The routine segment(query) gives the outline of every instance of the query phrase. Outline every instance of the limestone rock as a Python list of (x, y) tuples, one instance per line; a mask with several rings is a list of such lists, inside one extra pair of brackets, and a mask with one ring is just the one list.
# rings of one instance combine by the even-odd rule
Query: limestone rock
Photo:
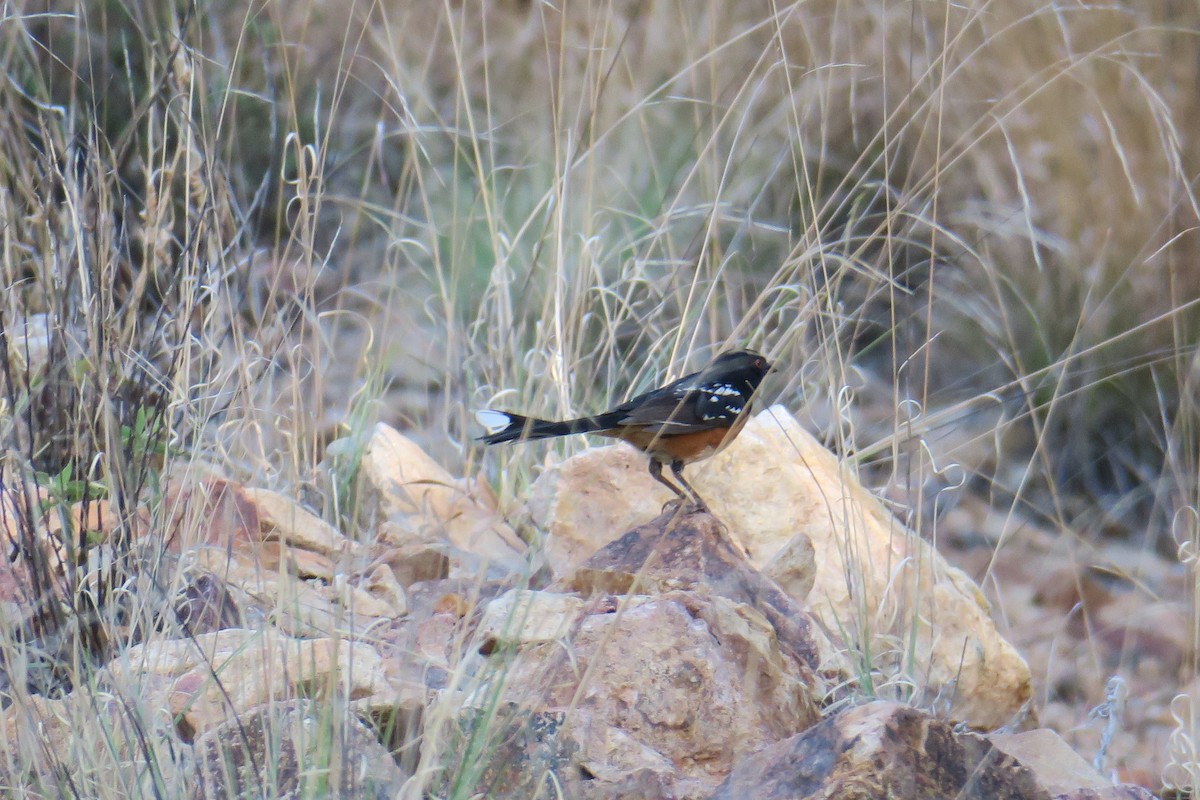
[(285, 572), (303, 579), (316, 579), (328, 582), (341, 572), (333, 560), (324, 554), (297, 548), (278, 542), (265, 542), (258, 547), (254, 553), (264, 568), (276, 572)]
[(1144, 788), (1126, 785), (1115, 786), (1063, 740), (1056, 732), (1046, 729), (1038, 729), (1014, 734), (993, 734), (987, 737), (994, 747), (1015, 759), (1032, 772), (1040, 786), (1057, 800), (1152, 800), (1152, 794)]
[(407, 596), (403, 586), (396, 578), (393, 572), (384, 564), (378, 564), (367, 577), (363, 587), (374, 596), (386, 603), (395, 616), (401, 616), (407, 613), (408, 609)]
[(202, 734), (195, 742), (197, 779), (191, 796), (194, 800), (251, 796), (290, 797), (332, 796), (390, 800), (398, 795), (406, 777), (372, 731), (353, 715), (340, 720), (310, 701), (302, 700), (257, 707)]
[(738, 800), (751, 797), (761, 800), (801, 800), (806, 797), (833, 800), (885, 797), (903, 800), (1049, 800), (1049, 795), (1039, 790), (1028, 771), (1021, 771), (1014, 760), (993, 750), (973, 737), (958, 737), (949, 723), (938, 721), (917, 710), (891, 703), (875, 702), (845, 711), (796, 736), (771, 746), (739, 762), (711, 800)]
[(351, 583), (343, 576), (337, 576), (333, 583), (333, 591), (337, 597), (341, 608), (353, 614), (376, 619), (395, 619), (407, 613), (407, 600), (401, 588), (388, 571), (383, 571), (380, 575), (380, 582), (375, 585), (376, 591), (372, 591), (369, 585), (370, 577), (361, 587)]
[(216, 577), (227, 589), (238, 608), (247, 619), (256, 622), (270, 622), (289, 634), (301, 636), (329, 636), (351, 620), (332, 587), (319, 581), (308, 581), (289, 571), (277, 572), (264, 567), (254, 559), (254, 554), (243, 551), (230, 553), (213, 548), (201, 548), (192, 555), (195, 567)]
[(190, 635), (212, 632), (227, 628), (243, 627), (244, 619), (230, 588), (213, 574), (205, 572), (194, 576), (186, 576), (184, 585), (175, 598), (175, 619), (170, 622), (178, 621)]
[[(109, 501), (96, 499), (74, 502), (66, 507), (51, 503), (43, 519), (44, 525), (35, 526), (39, 538), (44, 538), (54, 552), (50, 564), (60, 575), (75, 551), (77, 543), (82, 536), (94, 545), (107, 542), (118, 533), (125, 534), (130, 542), (139, 538), (150, 528), (150, 517), (146, 508), (139, 508), (124, 519)], [(6, 508), (0, 507), (0, 514), (9, 513)], [(39, 496), (45, 490), (38, 490)]]
[(210, 477), (181, 485), (169, 485), (164, 504), (168, 519), (163, 539), (167, 548), (173, 552), (188, 552), (198, 546), (211, 546), (226, 551), (243, 550), (252, 551), (264, 540), (257, 506), (238, 485), (220, 478)]
[[(711, 800), (802, 800), (807, 797), (834, 800), (886, 797), (895, 800), (1048, 800), (1065, 796), (1082, 800), (1093, 795), (1070, 791), (1065, 795), (1039, 781), (1037, 773), (983, 737), (968, 733), (956, 733), (952, 723), (931, 717), (920, 711), (894, 703), (874, 702), (841, 712), (802, 733), (768, 747), (739, 762)], [(1094, 796), (1150, 800), (1149, 792)]]
[(476, 653), (479, 645), (469, 634), (482, 615), (482, 609), (505, 588), (497, 584), (473, 582), (461, 579), (443, 579), (435, 581), (416, 583), (404, 590), (409, 614), (392, 625), (374, 625), (370, 631), (371, 641), (379, 650), (389, 668), (389, 674), (406, 676), (415, 683), (439, 689), (444, 688), (450, 674), (467, 675), (471, 670), (464, 666), (464, 658), (479, 663), (483, 658)]
[[(676, 590), (657, 597), (631, 595), (615, 606), (587, 607), (568, 641), (536, 644), (522, 648), (506, 672), (501, 698), (519, 721), (531, 713), (563, 713), (562, 721), (582, 748), (587, 773), (615, 785), (662, 779), (672, 786), (671, 792), (652, 796), (701, 796), (715, 787), (737, 758), (810, 726), (819, 718), (811, 673), (781, 651), (769, 622), (751, 607), (725, 599)], [(610, 761), (606, 753), (621, 756)]]
[(366, 499), (376, 508), (379, 519), (392, 522), (410, 533), (412, 542), (447, 541), (463, 556), (478, 559), (481, 565), (492, 564), (509, 571), (517, 571), (523, 567), (525, 545), (498, 513), (489, 490), (479, 480), (472, 485), (455, 479), (413, 442), (391, 427), (381, 423), (376, 426), (363, 455), (360, 473)]
[(263, 489), (244, 489), (245, 497), (256, 507), (262, 533), (267, 540), (275, 539), (286, 543), (297, 549), (317, 553), (335, 560), (354, 551), (358, 545), (328, 523), (303, 507), (296, 501), (279, 493)]
[[(488, 755), (473, 783), (477, 797), (545, 800), (566, 796), (575, 800), (611, 800), (704, 797), (708, 792), (699, 784), (677, 778), (672, 762), (619, 729), (597, 722), (589, 711), (577, 708), (569, 714), (563, 710), (527, 711), (511, 708), (501, 711), (500, 722), (490, 721), (491, 732), (484, 749)], [(467, 722), (459, 737), (472, 733), (472, 722), (485, 720), (482, 716)], [(463, 768), (461, 763), (452, 761), (446, 765), (450, 775)], [(694, 784), (696, 791), (687, 792), (687, 784)], [(445, 786), (439, 796), (448, 796)]]
[[(355, 574), (345, 575), (335, 568), (326, 576), (322, 569), (325, 557), (306, 550), (282, 549), (269, 542), (251, 551), (239, 550), (231, 553), (213, 548), (201, 548), (192, 555), (191, 565), (213, 576), (228, 590), (235, 605), (247, 619), (270, 621), (289, 634), (301, 636), (326, 636), (341, 632), (363, 630), (380, 619), (393, 620), (407, 613), (407, 602), (404, 592), (384, 565), (377, 565), (376, 572), (363, 576)], [(389, 573), (385, 578), (378, 570)]]
[[(884, 669), (901, 669), (895, 641), (912, 642), (915, 658), (904, 662), (910, 678), (930, 696), (953, 697), (951, 716), (983, 728), (998, 727), (1020, 712), (1032, 694), (1028, 666), (1012, 646), (998, 634), (982, 594), (964, 573), (950, 566), (932, 547), (904, 527), (855, 478), (849, 470), (779, 406), (751, 418), (738, 438), (720, 454), (689, 469), (689, 479), (759, 568), (767, 565), (799, 536), (806, 536), (814, 546), (817, 570), (807, 602), (829, 630), (845, 632), (847, 641), (868, 643), (871, 654), (896, 654), (876, 663)], [(557, 575), (566, 575), (591, 554), (586, 551), (619, 538), (629, 519), (638, 518), (663, 495), (644, 471), (644, 459), (623, 446), (586, 451), (540, 477), (531, 506), (534, 522), (549, 533), (548, 560)], [(805, 584), (789, 580), (789, 588), (802, 592)]]
[(513, 589), (490, 601), (485, 608), (478, 630), (479, 635), (488, 647), (498, 644), (507, 646), (554, 641), (566, 635), (576, 623), (584, 605), (583, 601), (575, 596), (552, 592)]
[(179, 786), (189, 778), (190, 765), (169, 717), (160, 703), (161, 694), (121, 691), (112, 692), (84, 689), (56, 698), (5, 691), (9, 701), (0, 713), (0, 732), (7, 757), (0, 760), (0, 776), (6, 797), (46, 797), (48, 787), (63, 786), (64, 766), (79, 770), (80, 774), (71, 774), (77, 794), (84, 792), (95, 798), (99, 789), (119, 785), (128, 770), (155, 770), (162, 786)]
[(151, 678), (165, 679), (168, 684), (167, 706), (186, 731), (201, 733), (268, 701), (303, 695), (320, 694), (333, 687), (354, 700), (373, 695), (389, 702), (400, 702), (400, 693), (390, 683), (380, 655), (368, 644), (335, 639), (291, 639), (271, 629), (259, 631), (229, 629), (188, 639), (160, 640), (132, 647), (108, 665), (108, 673), (120, 684)]
[(62, 585), (57, 581), (51, 581), (47, 593), (40, 588), (45, 582), (37, 579), (26, 560), (9, 561), (6, 554), (0, 554), (0, 610), (6, 625), (16, 627), (27, 623), (41, 613), (46, 613), (53, 604), (58, 604), (62, 598)]
[(544, 544), (544, 556), (553, 573), (558, 576), (566, 575), (603, 546), (613, 541), (632, 528), (659, 514), (665, 504), (676, 496), (648, 475), (646, 457), (631, 446), (623, 443), (612, 446), (586, 450), (547, 470), (534, 482), (529, 503), (531, 516), (540, 527), (550, 533)]
[(785, 651), (796, 658), (803, 668), (834, 676), (845, 671), (830, 642), (804, 608), (753, 567), (712, 515), (699, 511), (667, 511), (602, 548), (560, 583), (561, 587), (587, 595), (601, 593), (624, 594), (653, 594), (682, 588), (722, 597), (755, 609), (768, 621)]
[(815, 548), (810, 538), (804, 534), (798, 534), (786, 543), (762, 568), (763, 575), (770, 579), (791, 597), (798, 601), (806, 600), (814, 585), (818, 569), (816, 562)]
[[(394, 544), (381, 540), (374, 549), (373, 565), (386, 565), (401, 586), (407, 588), (416, 582), (437, 580), (448, 577), (449, 572), (449, 560), (442, 548), (432, 544), (413, 542)], [(384, 531), (390, 526), (385, 522), (380, 529), (380, 539), (384, 540)]]

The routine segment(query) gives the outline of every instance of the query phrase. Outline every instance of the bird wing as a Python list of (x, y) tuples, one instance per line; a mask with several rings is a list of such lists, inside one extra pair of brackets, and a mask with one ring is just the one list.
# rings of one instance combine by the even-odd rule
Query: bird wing
[(731, 385), (718, 382), (698, 382), (698, 373), (683, 378), (667, 386), (636, 397), (610, 412), (619, 425), (636, 425), (655, 435), (673, 435), (730, 426), (744, 410), (748, 403), (742, 392)]

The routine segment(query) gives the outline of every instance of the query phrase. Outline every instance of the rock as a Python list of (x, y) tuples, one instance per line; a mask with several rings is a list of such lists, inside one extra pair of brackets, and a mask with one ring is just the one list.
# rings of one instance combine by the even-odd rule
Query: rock
[[(53, 619), (63, 598), (63, 587), (61, 582), (52, 576), (48, 586), (45, 578), (39, 579), (23, 557), (15, 562), (9, 560), (6, 554), (0, 554), (0, 613), (7, 629), (16, 630), (36, 620), (39, 615), (45, 615), (42, 619)], [(54, 557), (44, 552), (51, 564)]]
[(228, 629), (187, 639), (159, 640), (132, 647), (108, 665), (108, 674), (120, 685), (151, 679), (168, 685), (166, 704), (186, 737), (203, 732), (268, 701), (322, 693), (333, 687), (353, 700), (374, 696), (381, 703), (412, 702), (390, 684), (381, 656), (368, 644), (337, 639), (292, 639), (270, 629), (260, 631)]
[(263, 568), (276, 572), (286, 572), (302, 579), (317, 579), (328, 582), (341, 572), (327, 555), (297, 548), (278, 542), (265, 542), (256, 549), (255, 553)]
[(469, 634), (480, 618), (488, 600), (498, 595), (503, 588), (495, 584), (470, 582), (460, 579), (444, 579), (436, 581), (417, 583), (405, 590), (409, 614), (392, 625), (375, 625), (370, 630), (371, 641), (378, 649), (389, 668), (389, 674), (407, 676), (415, 683), (435, 688), (444, 688), (450, 675), (455, 673), (460, 679), (471, 671), (464, 667), (464, 660), (479, 664), (483, 658), (476, 652), (480, 643), (469, 638)]
[(1049, 795), (1037, 787), (1030, 772), (1021, 769), (1012, 758), (998, 753), (976, 738), (955, 735), (951, 724), (933, 719), (922, 712), (893, 703), (877, 702), (849, 709), (796, 736), (762, 750), (739, 763), (714, 795), (711, 800), (800, 800), (811, 797), (832, 800), (887, 797), (896, 800), (1051, 800)]
[(100, 685), (55, 698), (5, 691), (9, 702), (0, 713), (0, 732), (7, 756), (0, 760), (0, 776), (6, 797), (34, 797), (57, 796), (64, 792), (47, 792), (48, 787), (63, 786), (69, 768), (75, 795), (103, 796), (103, 787), (118, 784), (125, 770), (146, 774), (153, 769), (158, 787), (183, 786), (190, 778), (191, 766), (187, 747), (178, 740), (168, 714), (156, 702), (161, 696), (148, 696)]
[[(435, 797), (465, 796), (494, 798), (498, 800), (545, 797), (555, 784), (565, 790), (567, 781), (559, 777), (575, 772), (572, 765), (573, 742), (562, 734), (565, 711), (544, 711), (522, 712), (509, 706), (490, 713), (484, 710), (465, 713), (453, 733), (453, 739), (445, 751), (441, 784), (429, 795)], [(473, 761), (465, 761), (456, 755), (472, 747), (474, 742), (484, 757)]]
[[(375, 554), (372, 565), (384, 564), (388, 567), (399, 584), (406, 589), (416, 582), (437, 580), (447, 577), (449, 573), (449, 560), (443, 549), (435, 545), (416, 542), (407, 542), (402, 544), (379, 544), (374, 549)], [(381, 526), (380, 539), (384, 539), (383, 532), (387, 527), (395, 527), (385, 523)]]
[(196, 778), (191, 796), (195, 800), (247, 796), (290, 797), (324, 796), (389, 799), (396, 797), (407, 777), (368, 727), (353, 715), (340, 715), (303, 699), (280, 704), (260, 706), (202, 734), (195, 742)]
[[(674, 591), (658, 597), (631, 595), (618, 604), (587, 607), (568, 639), (524, 646), (505, 672), (499, 700), (521, 720), (529, 714), (558, 714), (581, 755), (557, 763), (583, 764), (596, 796), (620, 796), (597, 787), (636, 784), (649, 779), (670, 782), (671, 792), (651, 796), (701, 796), (715, 787), (737, 758), (808, 727), (819, 719), (811, 672), (782, 652), (767, 619), (748, 605), (692, 592)], [(476, 695), (485, 703), (492, 694), (485, 688)], [(568, 782), (575, 780), (567, 769), (557, 776)], [(495, 787), (498, 796), (508, 789)]]
[[(485, 747), (488, 758), (480, 763), (470, 784), (478, 793), (471, 796), (510, 799), (568, 797), (577, 800), (649, 800), (690, 796), (678, 793), (678, 782), (671, 762), (618, 729), (592, 722), (593, 714), (578, 708), (569, 715), (563, 710), (527, 712), (512, 707), (501, 710), (497, 719), (482, 714), (468, 718), (458, 733), (459, 743), (447, 749), (449, 753), (461, 752), (471, 734), (478, 733), (476, 726), (487, 725), (490, 732)], [(439, 796), (448, 796), (451, 779), (461, 779), (465, 765), (453, 757), (446, 763), (447, 773)]]
[(631, 446), (623, 443), (612, 446), (586, 450), (545, 471), (534, 483), (529, 502), (530, 515), (540, 528), (550, 533), (543, 546), (546, 562), (557, 577), (566, 575), (597, 551), (629, 530), (658, 515), (665, 504), (676, 496), (648, 475), (646, 457)]
[(193, 554), (194, 566), (217, 577), (228, 590), (236, 605), (250, 621), (275, 624), (286, 633), (299, 636), (326, 636), (334, 634), (346, 620), (335, 591), (329, 586), (318, 581), (306, 581), (289, 572), (275, 572), (256, 562), (253, 552), (237, 551), (230, 553), (212, 548), (201, 548)]
[(195, 635), (230, 628), (243, 627), (243, 618), (236, 601), (227, 585), (212, 573), (203, 573), (187, 579), (184, 587), (175, 600), (175, 620), (167, 619), (167, 625), (180, 624), (187, 635)]
[(804, 533), (795, 536), (778, 551), (762, 568), (763, 575), (770, 579), (792, 598), (798, 601), (806, 600), (813, 587), (818, 570), (815, 555), (815, 548), (810, 538)]
[(690, 782), (679, 779), (670, 760), (621, 729), (607, 724), (600, 718), (586, 710), (577, 710), (571, 714), (571, 722), (566, 731), (573, 741), (574, 760), (577, 767), (579, 796), (598, 798), (649, 798), (670, 796)]
[(796, 602), (751, 565), (742, 551), (736, 548), (717, 520), (707, 512), (666, 512), (602, 548), (556, 586), (587, 595), (602, 593), (621, 594), (632, 593), (651, 594), (680, 589), (693, 590), (725, 598), (746, 605), (761, 613), (772, 627), (782, 647), (806, 669), (818, 671), (833, 678), (847, 671), (831, 643), (803, 606)]
[(392, 611), (394, 616), (401, 616), (408, 613), (408, 601), (404, 588), (396, 578), (392, 570), (384, 564), (378, 564), (370, 573), (363, 585), (366, 590), (379, 599), (385, 602)]
[(487, 648), (554, 641), (563, 637), (577, 622), (585, 603), (577, 597), (553, 592), (513, 589), (490, 601), (485, 608), (478, 632)]
[(179, 486), (172, 484), (168, 489), (164, 504), (168, 517), (163, 542), (171, 552), (187, 552), (199, 545), (212, 546), (227, 552), (238, 550), (254, 551), (263, 539), (257, 505), (236, 484), (220, 478), (211, 477)]
[[(984, 737), (969, 733), (956, 733), (953, 724), (912, 708), (889, 702), (874, 702), (842, 712), (793, 737), (770, 746), (738, 763), (720, 788), (712, 796), (712, 800), (802, 800), (809, 797), (833, 800), (886, 797), (895, 800), (1047, 800), (1064, 797), (1082, 800), (1093, 790), (1072, 788), (1064, 796), (1058, 783), (1043, 784), (1038, 773)], [(1107, 787), (1136, 791), (1132, 794), (1099, 794), (1094, 797), (1150, 800), (1150, 794), (1134, 787)]]
[[(876, 666), (912, 681), (929, 697), (950, 697), (950, 715), (982, 728), (996, 728), (1020, 713), (1032, 694), (1028, 666), (1013, 647), (998, 634), (982, 594), (964, 573), (950, 566), (932, 547), (906, 528), (780, 406), (755, 415), (727, 450), (689, 469), (689, 479), (749, 554), (755, 566), (765, 567), (799, 535), (806, 535), (815, 548), (816, 572), (807, 603), (828, 629), (838, 631), (876, 657)], [(644, 459), (622, 446), (586, 451), (539, 477), (530, 507), (535, 524), (548, 532), (547, 559), (557, 575), (567, 575), (596, 549), (622, 536), (624, 522), (641, 514), (663, 496), (645, 472)], [(896, 655), (889, 664), (876, 654), (896, 653), (896, 641), (911, 643), (913, 659)], [(787, 579), (791, 589), (802, 592), (806, 583)]]
[(449, 542), (469, 569), (490, 564), (509, 572), (521, 571), (524, 567), (525, 545), (498, 513), (491, 493), (478, 480), (473, 487), (456, 480), (414, 443), (389, 426), (381, 423), (376, 426), (363, 455), (360, 472), (366, 503), (375, 508), (380, 521), (388, 520), (409, 533), (411, 543)]
[(300, 636), (326, 636), (347, 631), (361, 631), (379, 619), (393, 620), (407, 614), (408, 606), (404, 591), (394, 579), (386, 565), (376, 565), (376, 569), (388, 573), (388, 578), (373, 570), (377, 581), (372, 585), (370, 576), (346, 575), (335, 569), (326, 577), (321, 565), (329, 565), (324, 556), (305, 550), (288, 549), (281, 551), (277, 543), (268, 542), (253, 550), (222, 551), (215, 548), (201, 548), (192, 555), (191, 566), (215, 576), (230, 593), (234, 603), (248, 619), (270, 621), (287, 633)]
[(338, 576), (334, 581), (333, 590), (337, 595), (340, 607), (356, 615), (379, 619), (395, 619), (407, 613), (407, 599), (403, 593), (403, 589), (395, 582), (390, 573), (384, 570), (384, 581), (391, 580), (384, 588), (392, 592), (399, 591), (399, 595), (388, 598), (372, 591), (366, 586), (357, 586), (350, 583), (345, 576)]
[(1109, 657), (1109, 663), (1116, 665), (1153, 660), (1165, 674), (1180, 674), (1194, 650), (1191, 634), (1191, 613), (1185, 605), (1169, 601), (1148, 602), (1141, 592), (1123, 591), (1114, 595), (1112, 602), (1099, 609), (1094, 622), (1081, 638), (1092, 638), (1100, 641), (1105, 649), (1099, 651)]
[(346, 537), (333, 526), (284, 495), (264, 489), (244, 489), (244, 494), (248, 501), (255, 505), (260, 526), (264, 539), (281, 541), (299, 550), (320, 554), (334, 560), (352, 553), (357, 549), (356, 543)]
[(987, 737), (993, 746), (1016, 760), (1025, 768), (1032, 772), (1038, 784), (1057, 800), (1153, 800), (1153, 795), (1142, 787), (1128, 786), (1116, 786), (1070, 747), (1056, 732), (1046, 729), (1037, 729), (1015, 734), (993, 734)]
[[(63, 574), (63, 568), (71, 559), (81, 537), (94, 547), (108, 542), (120, 532), (127, 536), (126, 542), (136, 541), (150, 528), (150, 514), (145, 508), (138, 508), (124, 520), (107, 500), (90, 499), (73, 503), (66, 507), (51, 503), (43, 518), (44, 524), (36, 526), (40, 537), (44, 537), (54, 551), (51, 561), (52, 568), (59, 574)], [(5, 513), (6, 509), (0, 509), (0, 514)]]
[[(44, 748), (50, 748), (47, 753), (69, 753), (78, 740), (77, 727), (82, 724), (81, 708), (78, 693), (59, 698), (53, 698), (22, 693), (13, 703), (0, 711), (0, 730), (6, 750), (14, 755), (20, 753), (42, 754)], [(92, 724), (107, 724), (120, 719), (119, 700), (110, 699), (99, 702), (97, 707), (85, 710)], [(54, 760), (38, 757), (33, 761), (37, 768), (44, 769), (55, 764)], [(0, 770), (8, 780), (12, 780), (6, 764), (0, 762)], [(107, 730), (120, 732), (120, 725), (114, 725)], [(121, 737), (123, 744), (128, 745), (125, 737)], [(19, 760), (10, 756), (15, 763)]]

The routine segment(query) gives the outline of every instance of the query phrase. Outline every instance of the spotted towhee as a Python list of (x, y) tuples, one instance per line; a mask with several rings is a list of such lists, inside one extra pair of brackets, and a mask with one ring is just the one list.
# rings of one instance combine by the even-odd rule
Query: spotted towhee
[(588, 432), (621, 439), (644, 451), (650, 458), (649, 471), (652, 477), (686, 500), (685, 492), (662, 475), (663, 465), (669, 465), (675, 478), (700, 507), (707, 506), (681, 474), (684, 466), (717, 453), (737, 436), (748, 418), (751, 402), (759, 385), (771, 367), (763, 356), (753, 351), (743, 350), (721, 354), (703, 369), (660, 388), (644, 393), (602, 414), (564, 421), (551, 421), (491, 410), (476, 412), (477, 420), (490, 432), (479, 439), (488, 445), (517, 440), (533, 440)]

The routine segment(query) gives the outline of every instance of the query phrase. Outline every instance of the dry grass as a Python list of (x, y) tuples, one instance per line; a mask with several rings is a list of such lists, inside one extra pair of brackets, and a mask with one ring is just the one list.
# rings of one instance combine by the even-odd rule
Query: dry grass
[[(484, 469), (506, 499), (520, 498), (545, 451), (531, 448), (479, 464), (470, 410), (489, 403), (552, 416), (583, 412), (684, 370), (726, 344), (759, 347), (784, 366), (779, 399), (805, 414), (836, 450), (859, 461), (865, 480), (899, 493), (913, 525), (933, 535), (955, 460), (996, 503), (1089, 538), (1116, 535), (1191, 559), (1200, 547), (1196, 388), (1200, 287), (1196, 197), (1200, 15), (1168, 4), (1004, 3), (945, 4), (680, 2), (395, 4), (262, 2), (207, 5), (11, 4), (0, 11), (0, 214), (6, 493), (33, 509), (21, 482), (63, 473), (61, 492), (113, 499), (126, 527), (140, 505), (160, 515), (160, 459), (215, 464), (237, 479), (295, 489), (353, 530), (352, 458), (325, 459), (328, 442), (356, 437), (377, 417), (406, 426), (453, 471)], [(90, 669), (128, 644), (111, 631), (171, 631), (142, 596), (118, 603), (138, 555), (120, 535), (89, 563), (90, 542), (77, 541), (62, 579), (53, 564), (33, 565), (40, 591), (62, 581), (64, 600), (2, 638), (10, 703), (33, 703), (32, 693), (93, 686)], [(132, 751), (112, 745), (113, 737), (79, 725), (80, 764), (62, 754), (8, 751), (9, 771), (29, 791), (87, 796), (176, 795), (180, 787), (147, 720)], [(176, 577), (166, 572), (142, 580), (167, 597)], [(879, 677), (904, 688), (903, 672)]]

